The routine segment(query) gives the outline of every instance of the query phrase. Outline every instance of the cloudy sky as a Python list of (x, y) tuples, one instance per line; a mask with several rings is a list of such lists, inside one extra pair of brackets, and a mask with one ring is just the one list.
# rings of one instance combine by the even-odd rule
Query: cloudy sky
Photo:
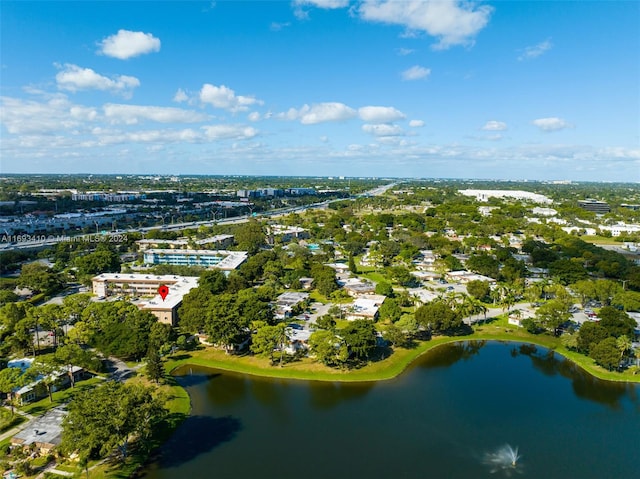
[(47, 2), (3, 1), (0, 21), (1, 173), (126, 173), (366, 176), (640, 181), (640, 2), (554, 1), (361, 0), (221, 1), (211, 2)]

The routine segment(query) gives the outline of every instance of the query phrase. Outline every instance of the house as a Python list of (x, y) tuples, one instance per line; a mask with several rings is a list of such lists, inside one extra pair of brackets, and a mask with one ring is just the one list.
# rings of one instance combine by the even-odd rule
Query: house
[(48, 411), (43, 415), (34, 419), (20, 432), (11, 438), (11, 444), (17, 446), (28, 447), (35, 445), (40, 455), (47, 455), (51, 453), (53, 449), (61, 444), (62, 438), (62, 423), (67, 413), (65, 407), (57, 407)]
[(278, 296), (275, 303), (275, 318), (280, 319), (291, 317), (292, 314), (295, 307), (306, 301), (309, 297), (309, 293), (301, 292), (285, 292)]
[[(14, 398), (22, 405), (42, 399), (48, 395), (47, 389), (42, 381), (43, 377), (39, 377), (34, 381), (20, 388), (13, 392)], [(68, 368), (62, 368), (51, 374), (55, 379), (55, 383), (52, 387), (52, 392), (65, 389), (71, 385), (71, 381)], [(93, 376), (83, 368), (76, 366), (71, 366), (71, 373), (73, 377), (74, 383)]]
[(367, 295), (371, 294), (375, 292), (375, 283), (367, 280), (363, 280), (358, 278), (349, 278), (345, 280), (338, 280), (338, 284), (351, 296), (356, 297), (363, 295)]
[(523, 327), (522, 322), (526, 319), (530, 319), (534, 317), (535, 313), (529, 310), (515, 310), (510, 312), (509, 311), (508, 319), (508, 323), (515, 326), (519, 327)]
[(413, 271), (410, 273), (421, 281), (431, 281), (429, 282), (435, 281), (441, 278), (441, 275), (435, 272), (425, 271)]
[(300, 329), (289, 327), (286, 330), (287, 344), (284, 349), (288, 354), (294, 354), (298, 351), (305, 350), (305, 351), (309, 349), (308, 341), (312, 333), (309, 329)]
[(348, 320), (365, 319), (376, 320), (378, 316), (378, 312), (380, 307), (386, 298), (386, 296), (380, 295), (366, 295), (368, 296), (359, 297), (346, 309), (346, 319)]
[(344, 263), (329, 263), (325, 264), (325, 265), (330, 267), (338, 273), (344, 273), (348, 272), (349, 268), (348, 264)]
[(307, 290), (311, 289), (314, 279), (309, 277), (300, 277), (299, 280), (300, 284), (303, 289)]
[(458, 271), (452, 271), (445, 274), (446, 278), (450, 281), (456, 281), (465, 284), (471, 281), (482, 281), (487, 282), (490, 284), (495, 284), (496, 280), (492, 278), (482, 275), (474, 273), (464, 270)]

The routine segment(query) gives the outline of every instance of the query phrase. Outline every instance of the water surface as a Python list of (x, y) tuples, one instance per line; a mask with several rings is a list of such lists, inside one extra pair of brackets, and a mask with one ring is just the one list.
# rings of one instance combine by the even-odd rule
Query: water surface
[[(394, 380), (372, 383), (330, 383), (257, 378), (193, 367), (181, 368), (178, 379), (192, 397), (192, 415), (161, 449), (158, 459), (148, 469), (145, 476), (152, 479), (179, 478), (417, 478), (480, 478), (487, 477), (558, 478), (613, 478), (640, 477), (640, 388), (636, 385), (600, 381), (583, 372), (576, 365), (545, 349), (520, 343), (468, 342), (443, 346), (426, 354), (406, 372)], [(520, 449), (516, 467), (500, 463), (506, 444)]]

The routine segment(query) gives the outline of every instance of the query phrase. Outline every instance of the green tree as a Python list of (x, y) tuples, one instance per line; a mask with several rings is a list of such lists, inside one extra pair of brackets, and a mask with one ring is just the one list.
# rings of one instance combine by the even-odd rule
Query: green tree
[(2, 306), (8, 303), (12, 303), (17, 301), (19, 300), (19, 296), (14, 293), (14, 292), (7, 290), (0, 290), (0, 306)]
[(198, 333), (204, 330), (206, 314), (210, 303), (214, 297), (212, 293), (206, 289), (198, 287), (193, 289), (183, 297), (182, 304), (178, 311), (179, 323), (180, 328), (184, 331), (192, 333)]
[(158, 322), (151, 324), (149, 335), (149, 348), (157, 351), (161, 351), (163, 347), (166, 347), (171, 341), (174, 334), (173, 328), (169, 324)]
[(50, 360), (46, 360), (41, 357), (32, 363), (28, 370), (24, 373), (33, 379), (40, 377), (38, 384), (44, 386), (47, 392), (50, 402), (54, 402), (52, 397), (53, 389), (59, 382), (60, 380), (58, 376), (59, 370), (59, 366)]
[(353, 255), (350, 255), (348, 261), (348, 267), (350, 272), (354, 274), (357, 274), (358, 272), (357, 268)]
[(589, 354), (596, 362), (598, 364), (606, 368), (610, 371), (619, 365), (620, 359), (620, 354), (617, 346), (616, 339), (612, 337), (608, 337), (596, 344), (591, 350)]
[(616, 294), (622, 291), (621, 285), (613, 281), (604, 279), (599, 279), (595, 281), (594, 286), (595, 294), (597, 298), (602, 304), (606, 306), (610, 305), (612, 300)]
[(435, 300), (427, 304), (420, 306), (415, 313), (415, 319), (419, 325), (429, 331), (441, 333), (458, 329), (462, 326), (462, 320), (456, 311), (444, 301), (439, 300)]
[(485, 281), (479, 280), (472, 280), (467, 283), (466, 287), (468, 294), (479, 300), (481, 300), (485, 298), (489, 295), (490, 289), (489, 283)]
[(260, 223), (254, 219), (253, 219), (239, 226), (235, 232), (235, 240), (240, 250), (246, 251), (252, 255), (258, 252), (263, 245), (266, 244), (266, 236)]
[(20, 276), (18, 279), (18, 286), (28, 288), (36, 293), (52, 293), (58, 291), (62, 286), (62, 282), (58, 274), (55, 273), (45, 265), (36, 262), (24, 265), (21, 270)]
[(316, 326), (321, 329), (329, 330), (333, 330), (336, 326), (336, 322), (334, 318), (331, 314), (327, 314), (322, 316), (316, 320)]
[(89, 351), (81, 348), (76, 344), (70, 343), (60, 347), (56, 350), (52, 359), (53, 363), (66, 369), (69, 379), (71, 387), (75, 387), (75, 380), (73, 372), (74, 366), (95, 370), (99, 369), (99, 360)]
[(316, 263), (311, 266), (311, 275), (314, 279), (314, 286), (318, 291), (321, 294), (328, 297), (332, 292), (338, 289), (335, 277), (335, 273), (333, 269), (327, 266)]
[(599, 324), (604, 328), (605, 328), (610, 336), (617, 337), (624, 335), (628, 337), (633, 337), (635, 328), (637, 327), (636, 321), (627, 315), (624, 311), (620, 311), (610, 306), (604, 306), (598, 313), (600, 320)]
[(620, 359), (622, 360), (626, 354), (632, 351), (632, 343), (629, 337), (623, 335), (616, 338), (616, 345), (620, 353)]
[(166, 415), (162, 400), (155, 396), (152, 389), (138, 385), (131, 385), (110, 381), (98, 387), (78, 393), (67, 406), (68, 412), (62, 424), (62, 450), (68, 453), (74, 452), (93, 458), (105, 457), (117, 449), (124, 461), (127, 457), (130, 442), (134, 437), (141, 446), (150, 446), (149, 439), (155, 427)]
[(248, 329), (249, 321), (239, 313), (238, 307), (235, 296), (227, 293), (213, 297), (209, 304), (209, 308), (206, 314), (204, 330), (208, 337), (210, 342), (221, 345), (227, 349), (232, 346), (242, 342), (248, 334)]
[(284, 351), (284, 343), (286, 339), (285, 328), (285, 324), (283, 323), (271, 326), (261, 321), (262, 325), (252, 334), (252, 342), (250, 350), (255, 354), (269, 357), (272, 365), (275, 363), (274, 354), (276, 350), (280, 350), (282, 360), (282, 354)]
[(366, 360), (376, 347), (376, 330), (374, 324), (369, 320), (362, 319), (352, 321), (344, 328), (339, 332), (348, 347), (351, 354), (358, 360)]
[(343, 339), (331, 330), (318, 330), (311, 334), (309, 341), (310, 350), (312, 355), (320, 362), (331, 367), (342, 366), (348, 359), (348, 349)]
[(500, 262), (492, 256), (482, 253), (484, 254), (474, 254), (467, 260), (466, 265), (467, 269), (476, 273), (493, 278), (497, 278), (499, 274)]
[(64, 297), (63, 302), (64, 312), (68, 319), (73, 323), (80, 319), (82, 313), (91, 303), (91, 295), (88, 293), (79, 293)]
[(566, 333), (561, 336), (561, 341), (564, 347), (565, 346), (567, 349), (572, 350), (577, 350), (578, 348), (578, 335), (576, 334), (570, 334)]
[(385, 320), (389, 320), (392, 322), (396, 322), (401, 318), (402, 314), (402, 310), (396, 301), (392, 298), (387, 298), (382, 304), (379, 309), (379, 315), (380, 319)]
[(561, 325), (570, 319), (571, 315), (566, 305), (561, 300), (554, 299), (545, 303), (536, 310), (535, 321), (542, 327), (553, 332), (554, 335), (557, 336)]
[(586, 322), (581, 327), (578, 336), (578, 349), (582, 352), (588, 354), (593, 346), (609, 336), (607, 330), (598, 323), (592, 322)]
[(274, 324), (274, 313), (269, 301), (268, 297), (263, 299), (261, 296), (261, 291), (249, 288), (239, 292), (236, 297), (236, 304), (238, 313), (244, 320), (248, 324), (255, 321), (263, 321), (269, 324)]
[(635, 291), (619, 291), (612, 300), (611, 305), (618, 307), (622, 307), (624, 311), (640, 311), (640, 293)]
[(162, 358), (160, 356), (157, 349), (150, 347), (146, 357), (146, 373), (147, 377), (155, 383), (158, 384), (159, 380), (164, 377), (164, 370)]
[(383, 295), (389, 298), (391, 298), (394, 296), (394, 292), (393, 288), (391, 284), (387, 282), (382, 281), (378, 283), (377, 283), (375, 287), (375, 293), (379, 295)]
[(96, 251), (76, 258), (74, 263), (80, 275), (93, 275), (108, 272), (120, 272), (120, 259), (118, 253), (106, 247), (99, 247)]
[(418, 334), (419, 326), (414, 316), (415, 315), (404, 314), (401, 319), (394, 324), (403, 331), (402, 332), (406, 334), (407, 340), (411, 340)]
[(564, 285), (575, 283), (581, 280), (587, 279), (588, 273), (583, 266), (579, 262), (568, 259), (560, 259), (549, 264), (549, 273), (553, 278), (557, 278), (560, 283)]
[(214, 295), (224, 292), (227, 286), (227, 278), (221, 270), (217, 269), (204, 271), (199, 278), (198, 287), (208, 291), (209, 292)]
[(14, 414), (13, 394), (14, 390), (24, 385), (29, 379), (23, 374), (19, 368), (6, 368), (1, 370), (0, 371), (0, 393), (7, 394), (11, 408), (12, 417)]
[(387, 327), (384, 333), (384, 338), (392, 343), (395, 347), (406, 347), (410, 342), (408, 336), (408, 334), (403, 331), (403, 329), (396, 324), (392, 324)]
[(592, 281), (587, 279), (585, 280), (581, 280), (577, 282), (570, 285), (571, 288), (574, 293), (577, 294), (583, 307), (585, 306), (588, 301), (596, 298), (595, 283)]

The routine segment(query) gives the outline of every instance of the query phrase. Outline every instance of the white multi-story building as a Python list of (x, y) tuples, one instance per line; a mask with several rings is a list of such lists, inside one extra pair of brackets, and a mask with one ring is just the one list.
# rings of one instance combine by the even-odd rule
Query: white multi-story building
[(486, 190), (466, 189), (457, 191), (464, 196), (470, 196), (475, 197), (477, 201), (488, 201), (488, 199), (492, 197), (501, 198), (512, 198), (522, 200), (527, 200), (538, 203), (551, 204), (553, 201), (549, 198), (543, 195), (521, 190)]
[(210, 250), (176, 249), (149, 249), (144, 252), (144, 262), (147, 264), (164, 264), (180, 266), (195, 266), (219, 269), (228, 272), (234, 270), (247, 259), (248, 253), (244, 251)]

